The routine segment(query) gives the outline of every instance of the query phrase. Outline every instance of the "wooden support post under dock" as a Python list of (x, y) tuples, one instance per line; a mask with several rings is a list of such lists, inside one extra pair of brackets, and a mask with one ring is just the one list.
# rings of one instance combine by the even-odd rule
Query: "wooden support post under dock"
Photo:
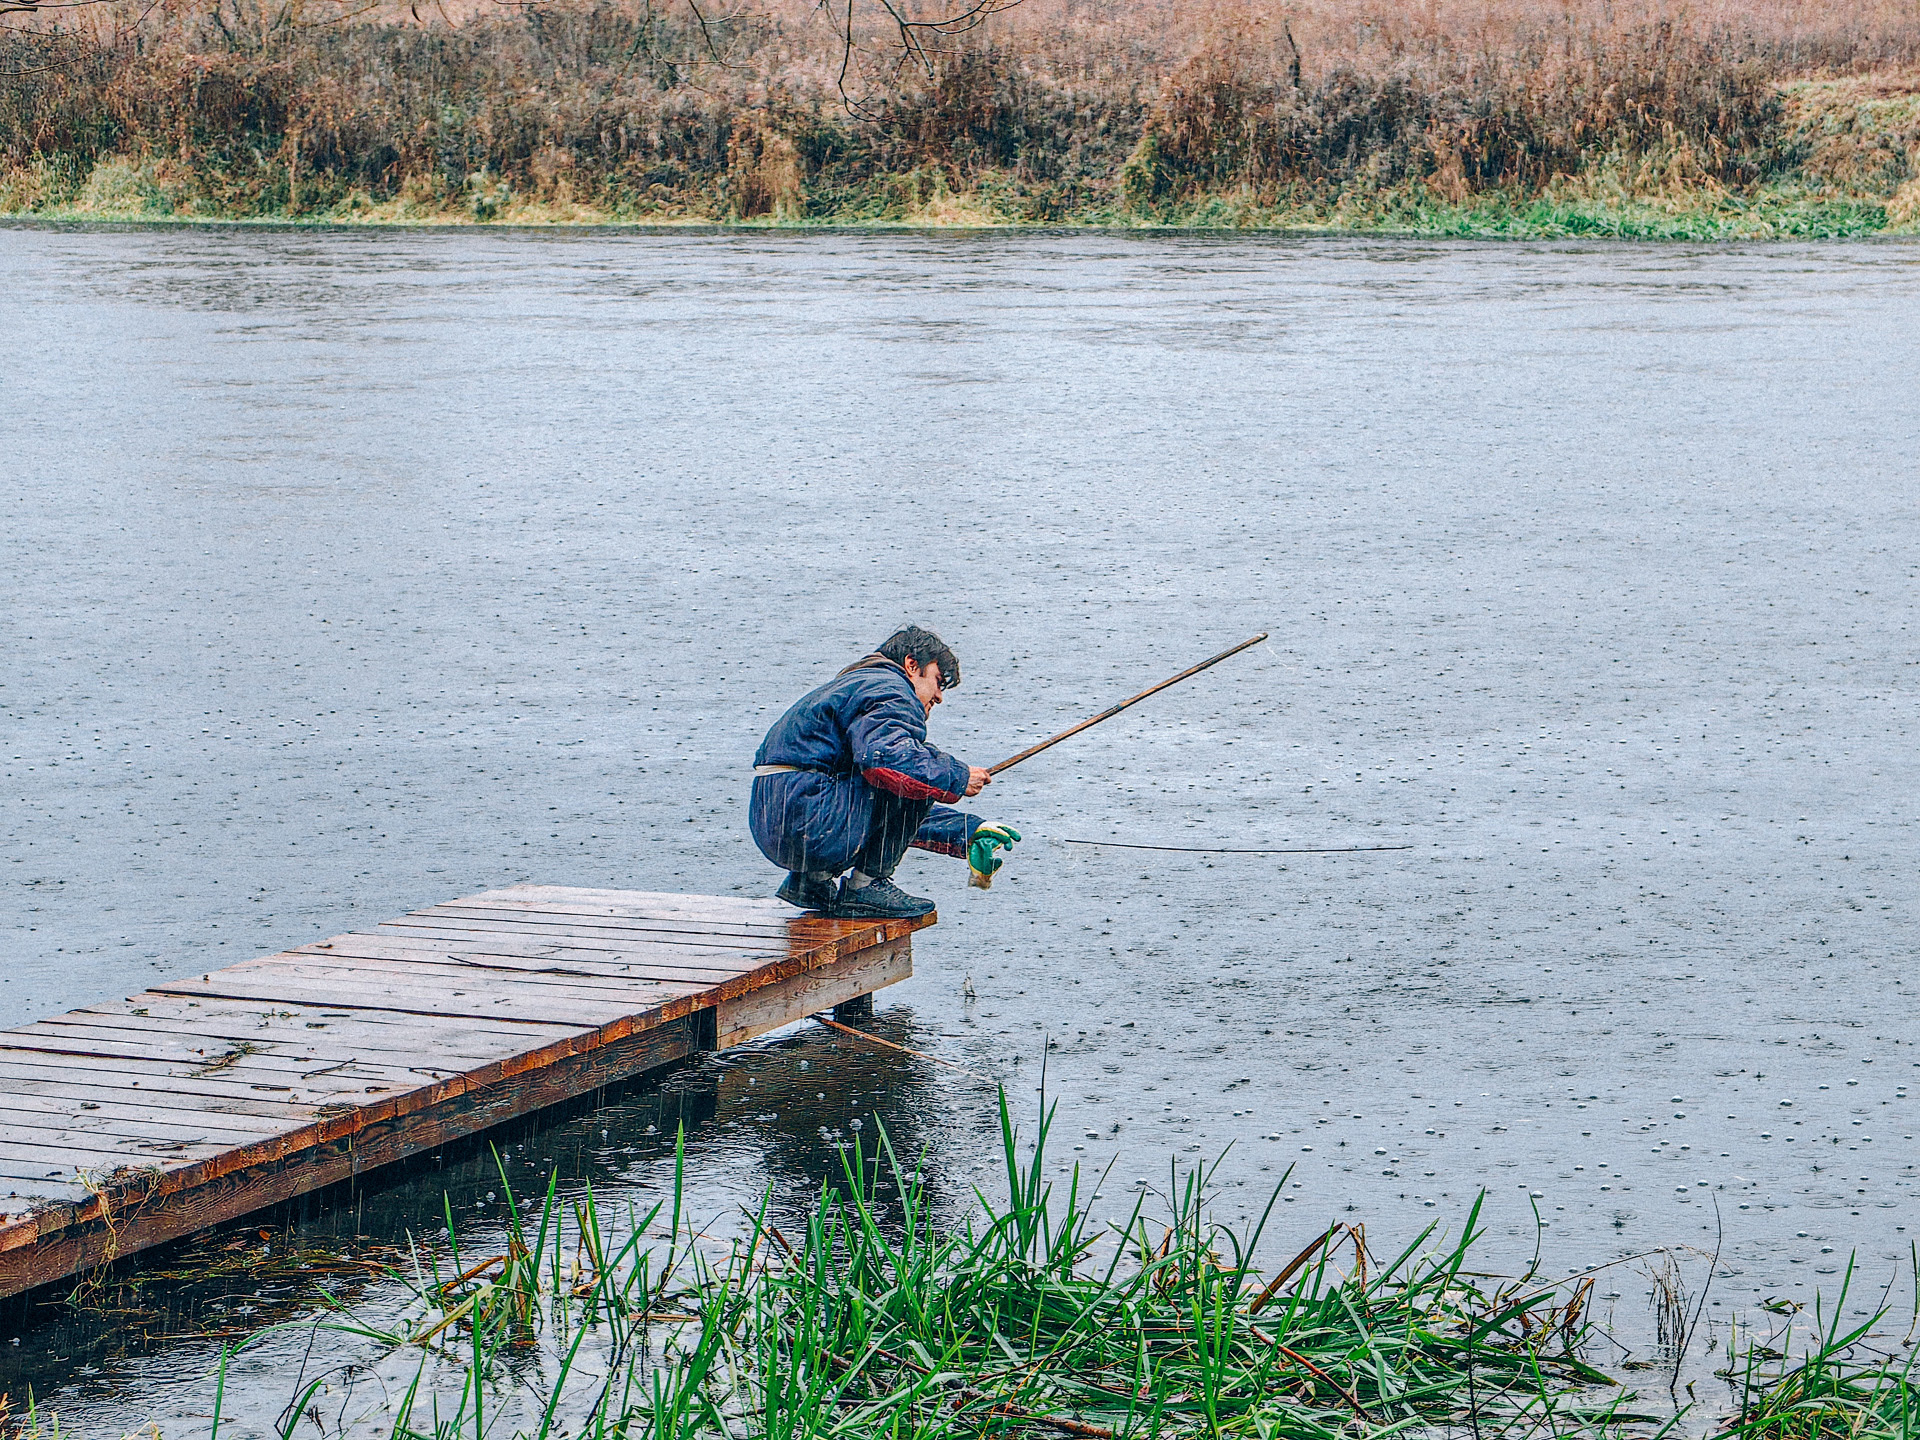
[(703, 1050), (722, 1049), (815, 1012), (850, 1005), (911, 974), (911, 932), (935, 922), (804, 918), (777, 901), (522, 885), (446, 902), (361, 931), (165, 984), (131, 998), (0, 1032), (0, 1297), (13, 1295), (436, 1147)]

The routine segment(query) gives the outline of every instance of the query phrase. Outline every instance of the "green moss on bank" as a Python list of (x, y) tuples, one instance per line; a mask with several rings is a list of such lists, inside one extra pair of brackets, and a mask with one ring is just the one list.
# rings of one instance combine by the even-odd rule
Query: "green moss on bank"
[(1262, 196), (1245, 192), (1211, 193), (1139, 207), (1097, 202), (1037, 218), (1020, 202), (1016, 187), (989, 174), (964, 190), (941, 186), (927, 197), (902, 199), (899, 183), (875, 183), (801, 210), (744, 218), (695, 202), (630, 204), (523, 198), (506, 193), (480, 206), (425, 202), (405, 197), (381, 201), (357, 192), (328, 205), (221, 207), (169, 180), (164, 166), (112, 157), (63, 195), (34, 194), (35, 187), (0, 183), (0, 218), (65, 223), (252, 223), (324, 226), (722, 226), (777, 229), (840, 228), (984, 229), (1050, 226), (1416, 235), (1465, 238), (1595, 238), (1662, 241), (1843, 238), (1920, 232), (1920, 207), (1869, 196), (1835, 194), (1797, 183), (1772, 184), (1741, 195), (1711, 186), (1654, 196), (1564, 189), (1537, 195), (1494, 191), (1451, 202), (1420, 186), (1325, 197)]

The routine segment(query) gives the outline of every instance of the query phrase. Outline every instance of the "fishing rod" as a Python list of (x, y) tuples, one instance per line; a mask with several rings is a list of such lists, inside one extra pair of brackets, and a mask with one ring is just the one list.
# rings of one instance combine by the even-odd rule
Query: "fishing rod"
[(1077, 845), (1186, 853), (1213, 853), (1255, 855), (1283, 855), (1349, 853), (1372, 853), (1412, 850), (1413, 845), (1397, 845), (1354, 847), (1264, 848), (1197, 847), (1143, 844), (1101, 840), (1067, 839), (1063, 843)]
[(1268, 638), (1267, 631), (1261, 633), (1187, 669), (1095, 715), (988, 768), (989, 775), (996, 775), (1056, 744), (1119, 713), (1129, 707), (1220, 662)]

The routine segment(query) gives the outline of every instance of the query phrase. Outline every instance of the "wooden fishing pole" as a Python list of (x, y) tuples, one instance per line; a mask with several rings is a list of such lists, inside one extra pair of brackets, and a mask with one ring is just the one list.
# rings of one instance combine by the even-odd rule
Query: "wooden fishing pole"
[(1114, 716), (1127, 708), (1220, 662), (1268, 638), (1267, 632), (1262, 632), (1149, 688), (1095, 715), (988, 768), (988, 773), (995, 775), (1088, 728)]

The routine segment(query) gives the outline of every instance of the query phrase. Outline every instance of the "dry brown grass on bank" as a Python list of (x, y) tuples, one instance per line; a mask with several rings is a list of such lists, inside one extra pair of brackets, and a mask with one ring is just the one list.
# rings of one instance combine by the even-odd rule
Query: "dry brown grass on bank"
[(1920, 14), (1911, 3), (1547, 3), (1543, 0), (1315, 0), (1285, 8), (1235, 0), (1207, 5), (1028, 0), (960, 34), (915, 31), (916, 51), (868, 0), (856, 0), (853, 42), (811, 0), (781, 0), (734, 10), (576, 0), (504, 8), (487, 0), (430, 0), (353, 14), (350, 0), (199, 0), (146, 11), (116, 1), (67, 13), (66, 31), (0, 35), (0, 208), (239, 215), (648, 217), (995, 216), (1027, 221), (1168, 212), (1225, 194), (1244, 204), (1341, 206), (1357, 197), (1413, 193), (1459, 207), (1485, 195), (1544, 196), (1580, 184), (1734, 192), (1782, 181), (1910, 210), (1920, 159), (1915, 123)]

